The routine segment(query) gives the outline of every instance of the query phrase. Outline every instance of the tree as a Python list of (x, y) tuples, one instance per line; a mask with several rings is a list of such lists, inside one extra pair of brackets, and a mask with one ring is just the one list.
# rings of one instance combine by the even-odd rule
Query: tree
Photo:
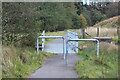
[(80, 27), (82, 28), (86, 28), (87, 27), (87, 23), (86, 19), (83, 14), (80, 14), (79, 19), (80, 17)]
[(81, 14), (84, 14), (84, 16), (86, 19), (89, 26), (93, 25), (92, 24), (92, 19), (91, 18), (92, 14), (91, 16), (91, 11), (90, 11), (85, 7), (84, 6), (81, 12)]
[[(9, 44), (13, 44), (13, 42), (21, 42), (25, 41), (23, 37), (28, 37), (33, 39), (27, 39), (28, 41), (31, 40), (35, 40), (34, 36), (35, 37), (37, 36), (36, 34), (41, 31), (39, 30), (42, 29), (37, 27), (40, 27), (36, 25), (38, 25), (37, 19), (36, 21), (37, 16), (41, 16), (39, 15), (38, 15), (37, 11), (34, 10), (34, 9), (36, 5), (36, 3), (30, 4), (32, 3), (25, 3), (27, 2), (23, 3), (17, 2), (13, 3), (12, 2), (8, 3), (3, 3), (2, 8), (3, 9), (2, 12), (2, 23), (3, 33), (2, 31), (3, 35), (2, 37), (3, 39), (3, 43), (7, 43), (9, 46)], [(30, 42), (29, 45), (32, 45)], [(34, 42), (36, 41), (31, 41)]]
[[(105, 11), (105, 5), (109, 6), (108, 5), (108, 2), (104, 2), (104, 3), (99, 2), (98, 5), (90, 4), (92, 5), (82, 5), (82, 2), (76, 2), (75, 5), (77, 9), (77, 11), (76, 11), (78, 15), (83, 14), (84, 14), (85, 19), (86, 18), (88, 26), (91, 26), (97, 23), (97, 22), (101, 22), (99, 21), (106, 19), (106, 14), (105, 13), (106, 9)], [(117, 8), (116, 7), (116, 9), (117, 9)], [(109, 9), (109, 11), (110, 11), (110, 10)], [(98, 16), (98, 17), (97, 18), (97, 16)]]
[(97, 10), (93, 10), (92, 13), (92, 18), (93, 24), (97, 23), (107, 18), (106, 15)]
[(119, 15), (118, 13), (119, 7), (118, 6), (118, 2), (110, 2), (105, 8), (105, 12), (108, 17), (111, 17)]
[(85, 28), (87, 27), (87, 23), (86, 19), (83, 14), (80, 14), (79, 19), (80, 17), (80, 25), (81, 29), (82, 37), (85, 38)]
[[(31, 44), (35, 44), (30, 42), (36, 42), (31, 40), (35, 40), (35, 39), (41, 31), (46, 30), (46, 32), (49, 31), (57, 31), (66, 29), (71, 28), (74, 26), (79, 26), (76, 24), (79, 24), (78, 17), (78, 15), (76, 13), (76, 9), (74, 3), (50, 3), (52, 2), (45, 3), (47, 2), (39, 3), (29, 3), (25, 2), (23, 3), (19, 2), (11, 3), (13, 2), (8, 3), (3, 3), (2, 7), (3, 11), (2, 12), (3, 16), (2, 14), (3, 37), (2, 35), (3, 41), (5, 41), (7, 43), (9, 39), (10, 43), (10, 44), (15, 41), (15, 42), (18, 41), (18, 42), (20, 41), (24, 44), (28, 45)], [(21, 35), (23, 36), (16, 40), (15, 38), (19, 36)], [(31, 43), (28, 43), (29, 42)]]

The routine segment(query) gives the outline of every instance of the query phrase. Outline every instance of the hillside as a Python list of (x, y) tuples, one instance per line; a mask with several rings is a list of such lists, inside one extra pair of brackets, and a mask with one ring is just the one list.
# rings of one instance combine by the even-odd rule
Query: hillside
[(110, 18), (102, 21), (94, 25), (94, 27), (118, 27), (118, 18), (120, 18), (120, 16), (116, 16), (111, 18)]

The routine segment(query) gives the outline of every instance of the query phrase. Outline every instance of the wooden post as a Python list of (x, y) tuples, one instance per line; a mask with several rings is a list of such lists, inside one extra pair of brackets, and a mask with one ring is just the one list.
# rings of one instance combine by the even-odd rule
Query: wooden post
[(81, 32), (83, 40), (85, 37), (85, 29), (83, 28), (81, 28)]
[[(120, 27), (117, 27), (117, 31), (118, 39), (119, 39), (120, 37), (120, 29), (119, 31)], [(120, 45), (120, 41), (118, 40), (118, 45), (119, 43)]]
[(99, 35), (99, 26), (97, 29), (97, 38)]
[(85, 37), (85, 29), (83, 27), (83, 40)]

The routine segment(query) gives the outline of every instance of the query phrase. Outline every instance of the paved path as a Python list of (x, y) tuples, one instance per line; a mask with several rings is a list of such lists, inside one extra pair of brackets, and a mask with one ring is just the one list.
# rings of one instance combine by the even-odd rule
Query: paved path
[[(75, 62), (79, 60), (79, 57), (75, 54), (69, 54), (68, 57), (68, 65), (65, 64), (65, 60), (63, 58), (63, 54), (60, 54), (52, 56), (46, 60), (44, 65), (29, 76), (29, 78), (77, 78), (77, 74), (76, 73), (73, 69), (73, 67), (75, 64)], [(63, 43), (62, 39), (56, 39), (51, 42), (45, 45), (45, 52), (56, 53), (63, 53)], [(75, 53), (75, 52), (69, 49), (69, 53)], [(64, 38), (66, 36), (65, 34)], [(64, 48), (65, 50), (65, 45)]]
[[(56, 53), (63, 53), (63, 39), (54, 39), (53, 41), (47, 44), (45, 44), (45, 51), (44, 49), (45, 52)], [(74, 51), (69, 48), (68, 51), (70, 53), (76, 53)], [(66, 53), (66, 46), (64, 46), (64, 49)], [(64, 35), (64, 38), (66, 38), (66, 35)], [(65, 43), (64, 42), (64, 44), (65, 44)]]
[(77, 74), (76, 73), (73, 69), (72, 67), (76, 64), (74, 63), (79, 60), (79, 57), (75, 54), (69, 54), (68, 58), (69, 60), (68, 65), (65, 64), (65, 61), (62, 57), (64, 56), (61, 54), (57, 54), (59, 55), (50, 56), (52, 57), (48, 58), (43, 66), (37, 70), (32, 74), (28, 77), (31, 78), (77, 78)]

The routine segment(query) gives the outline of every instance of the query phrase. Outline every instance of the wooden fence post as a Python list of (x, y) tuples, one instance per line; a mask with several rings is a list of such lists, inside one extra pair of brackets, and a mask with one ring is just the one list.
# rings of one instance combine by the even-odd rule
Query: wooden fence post
[(81, 28), (81, 32), (83, 40), (85, 37), (85, 29), (83, 28)]
[(97, 29), (97, 38), (99, 35), (99, 26)]
[(85, 37), (85, 29), (83, 27), (83, 40)]

